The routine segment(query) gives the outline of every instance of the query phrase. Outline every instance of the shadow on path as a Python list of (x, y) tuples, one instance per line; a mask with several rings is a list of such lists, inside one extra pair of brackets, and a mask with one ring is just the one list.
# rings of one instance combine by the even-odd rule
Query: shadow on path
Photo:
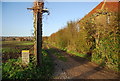
[[(93, 63), (92, 63), (88, 60), (87, 59), (76, 56), (74, 56), (62, 50), (55, 48), (49, 48), (51, 49), (46, 49), (48, 53), (49, 53), (52, 58), (54, 62), (54, 70), (55, 72), (53, 76), (54, 79), (113, 79), (117, 77), (119, 77), (115, 74), (111, 73), (107, 71), (106, 71), (104, 67), (101, 67), (102, 64), (100, 65), (99, 66)], [(57, 54), (67, 59), (65, 60), (67, 61), (64, 61), (60, 59), (55, 55)]]

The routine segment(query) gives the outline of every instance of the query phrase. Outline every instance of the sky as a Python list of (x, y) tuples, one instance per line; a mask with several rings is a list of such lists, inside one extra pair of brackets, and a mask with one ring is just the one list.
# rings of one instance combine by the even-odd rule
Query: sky
[[(50, 12), (50, 15), (44, 14), (43, 19), (43, 36), (49, 36), (53, 33), (57, 32), (60, 29), (64, 27), (65, 27), (67, 22), (73, 20), (71, 21), (75, 21), (82, 18), (94, 8), (101, 2), (45, 2), (45, 8), (48, 8)], [(33, 13), (29, 10), (26, 9), (29, 8), (33, 6), (33, 3), (31, 2), (2, 2), (2, 36), (32, 36), (33, 30), (34, 30), (33, 25)], [(0, 14), (1, 16), (1, 12)]]

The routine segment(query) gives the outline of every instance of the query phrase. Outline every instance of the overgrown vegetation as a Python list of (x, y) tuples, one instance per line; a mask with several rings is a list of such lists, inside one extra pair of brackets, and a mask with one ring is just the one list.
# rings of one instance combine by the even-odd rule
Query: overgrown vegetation
[(118, 12), (110, 12), (106, 9), (104, 10), (98, 10), (97, 13), (95, 13), (88, 17), (84, 17), (82, 20), (75, 22), (77, 21), (71, 21), (67, 23), (67, 26), (62, 29), (61, 29), (57, 32), (51, 35), (48, 40), (49, 43), (61, 49), (66, 50), (70, 52), (72, 51), (73, 52), (77, 54), (77, 56), (83, 56), (81, 57), (87, 56), (88, 59), (88, 56), (91, 57), (91, 61), (94, 62), (95, 62), (101, 65), (106, 66), (116, 71), (120, 71), (120, 69), (119, 65), (120, 61), (118, 58), (119, 53), (120, 49), (119, 47), (120, 45), (119, 41), (120, 39), (119, 35), (120, 33), (120, 29), (118, 25), (119, 19), (120, 19), (118, 15), (119, 15)]
[(31, 56), (30, 58), (30, 62), (28, 66), (23, 66), (21, 58), (17, 59), (9, 59), (8, 62), (2, 64), (2, 78), (5, 79), (15, 79), (13, 80), (18, 79), (22, 79), (26, 80), (33, 79), (48, 79), (52, 76), (53, 68), (52, 60), (51, 59), (46, 51), (47, 50), (42, 50), (42, 61), (43, 63), (42, 67), (37, 67), (36, 64), (36, 60), (34, 56)]
[(21, 53), (22, 50), (30, 50), (32, 53), (33, 49), (33, 42), (25, 41), (3, 41), (2, 44), (3, 46), (1, 50), (2, 52), (2, 61), (3, 59), (2, 68), (2, 79), (13, 79), (11, 80), (20, 79), (28, 80), (31, 79), (48, 79), (52, 76), (53, 70), (53, 66), (52, 62), (53, 63), (51, 58), (50, 57), (47, 52), (47, 48), (46, 51), (44, 48), (42, 51), (42, 63), (43, 63), (42, 67), (37, 67), (36, 65), (36, 61), (35, 56), (31, 55), (30, 56), (30, 64), (29, 62), (28, 66), (25, 66), (22, 64)]

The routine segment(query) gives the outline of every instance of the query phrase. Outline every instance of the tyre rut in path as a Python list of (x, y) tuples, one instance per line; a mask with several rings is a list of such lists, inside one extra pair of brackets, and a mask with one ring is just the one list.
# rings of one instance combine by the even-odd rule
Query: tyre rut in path
[[(52, 48), (55, 52), (53, 53), (51, 53), (51, 50), (49, 50), (50, 56), (52, 57), (54, 64), (54, 70), (53, 79), (117, 79), (118, 77), (118, 75), (109, 70), (106, 70), (106, 69), (99, 66), (91, 62), (86, 59), (80, 57), (72, 56), (69, 54), (68, 54), (64, 51), (58, 50), (60, 49)], [(62, 55), (66, 58), (66, 61), (61, 60), (57, 58), (57, 57), (54, 53), (58, 53)]]

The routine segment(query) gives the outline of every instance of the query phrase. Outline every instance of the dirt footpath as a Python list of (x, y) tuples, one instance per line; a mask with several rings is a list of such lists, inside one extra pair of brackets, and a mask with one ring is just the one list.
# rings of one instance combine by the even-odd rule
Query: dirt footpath
[[(83, 58), (78, 57), (74, 56), (72, 56), (63, 51), (53, 48), (52, 51), (55, 50), (52, 53), (50, 49), (49, 52), (54, 62), (55, 67), (54, 71), (55, 71), (53, 75), (53, 79), (117, 79), (118, 77), (119, 76), (115, 73), (109, 70), (104, 69), (106, 68), (101, 68), (101, 67)], [(58, 53), (62, 55), (66, 58), (66, 61), (61, 60), (57, 58), (57, 56), (53, 53)]]

